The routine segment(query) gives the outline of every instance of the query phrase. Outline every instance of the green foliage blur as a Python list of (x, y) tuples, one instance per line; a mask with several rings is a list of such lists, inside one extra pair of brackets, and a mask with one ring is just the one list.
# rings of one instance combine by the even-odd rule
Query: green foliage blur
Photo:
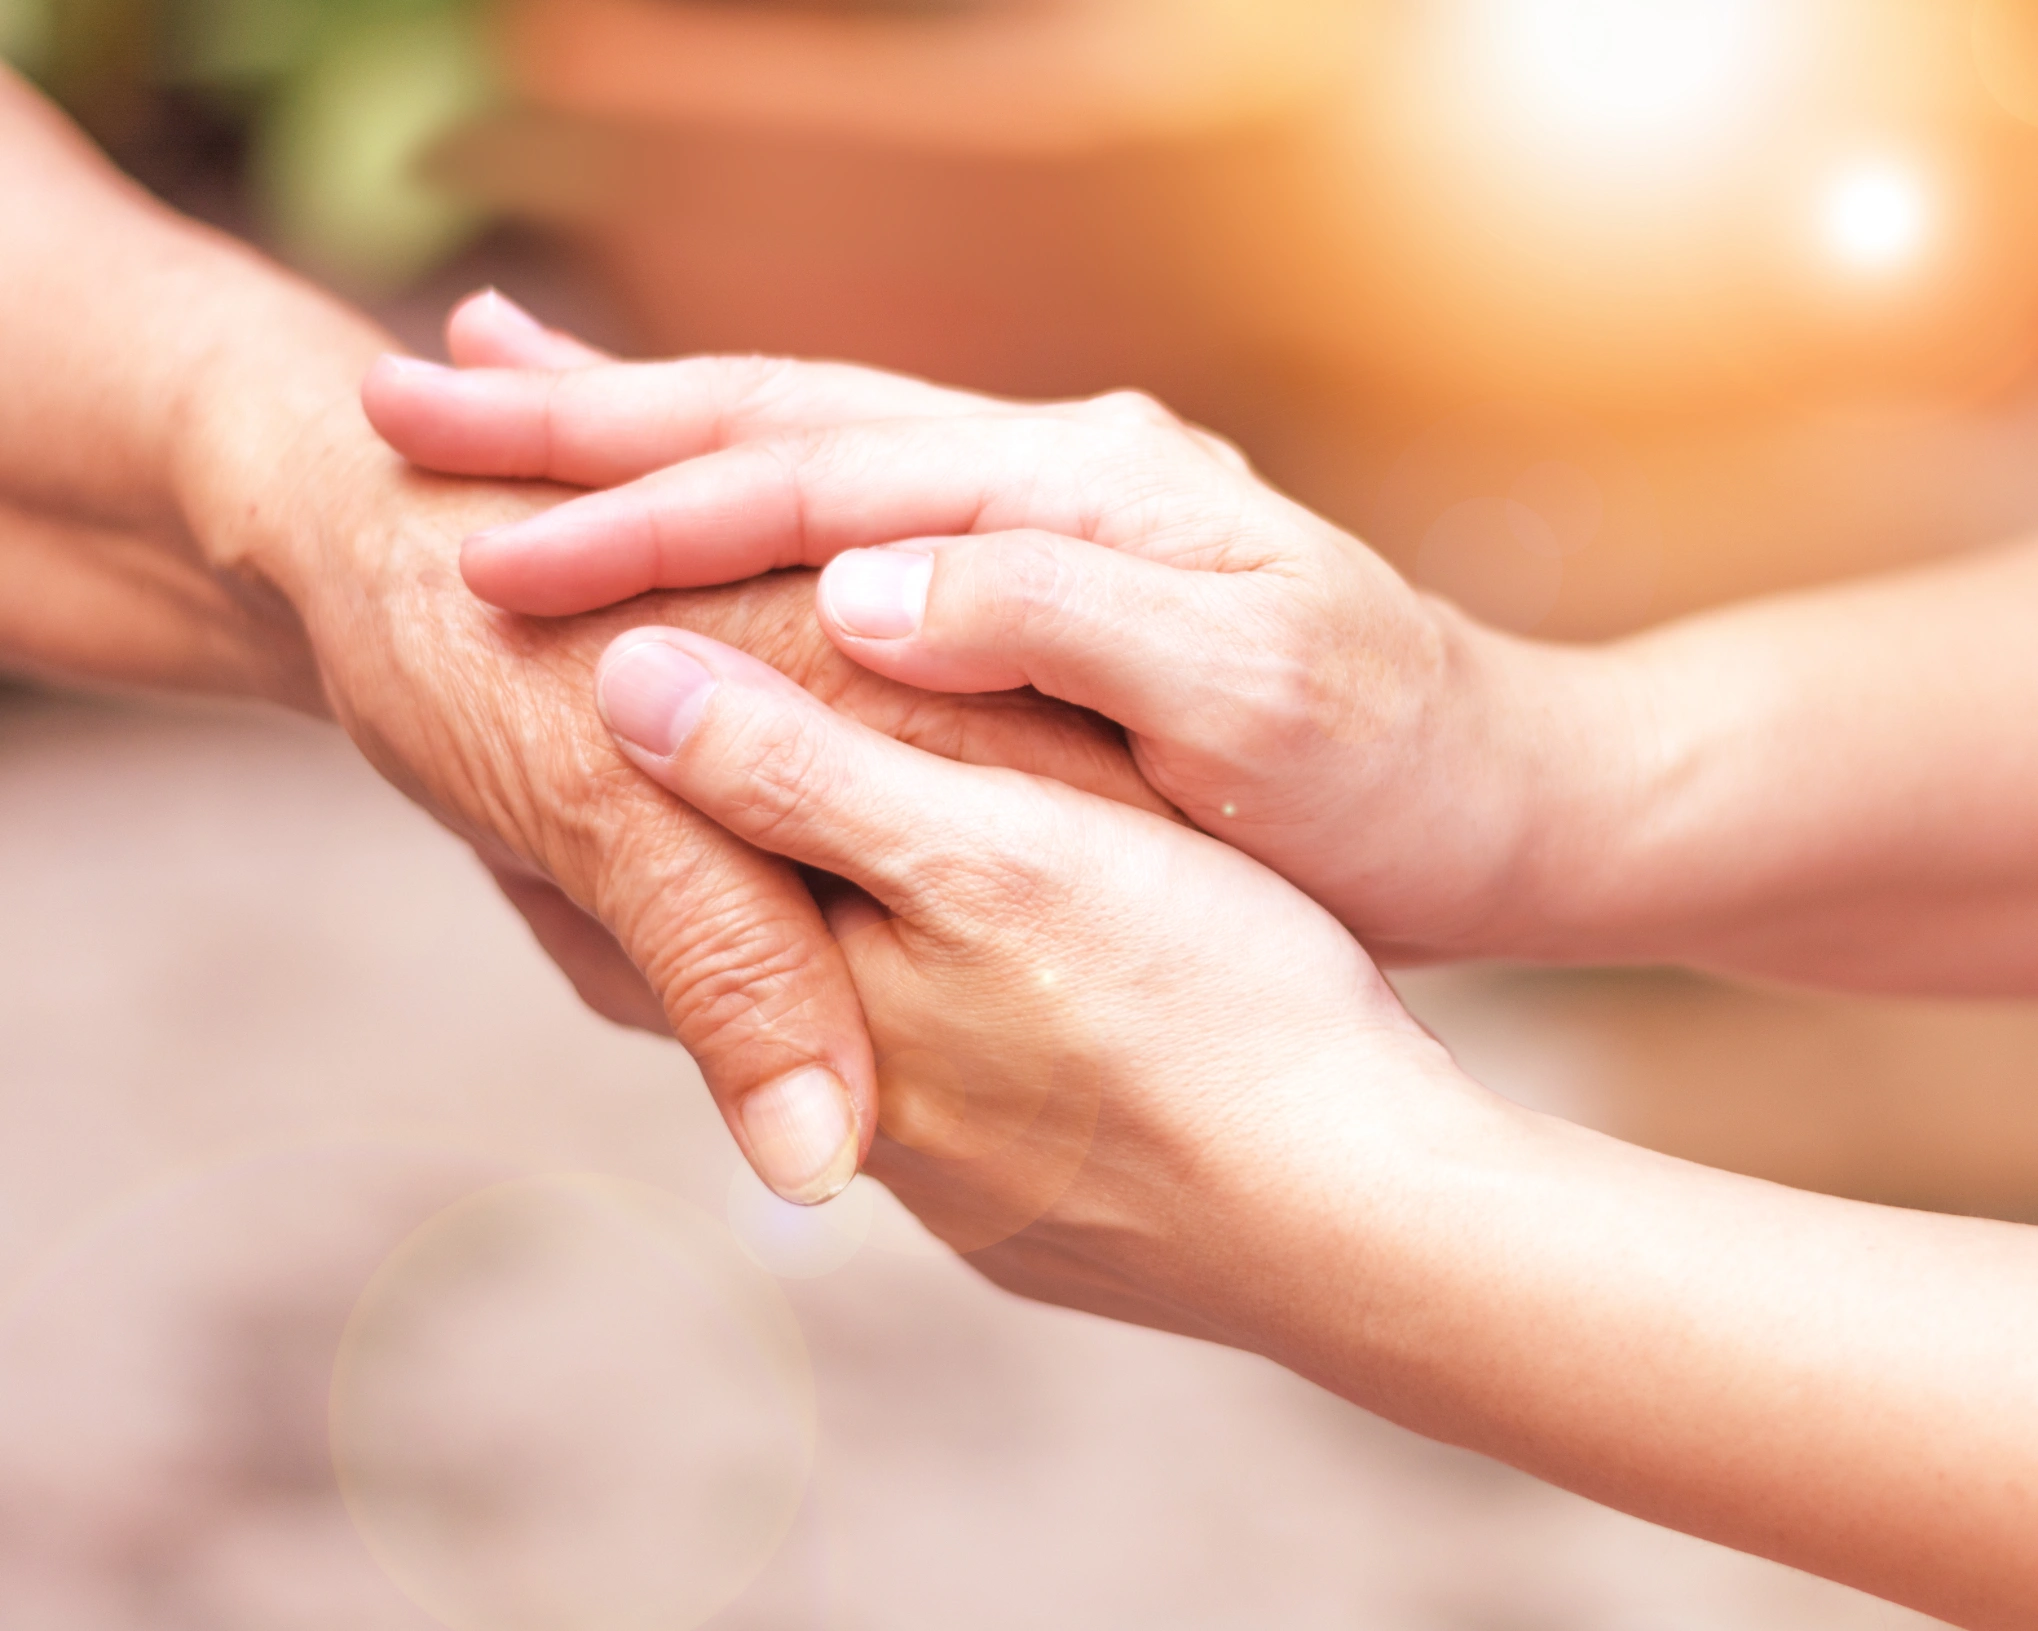
[(257, 227), (290, 258), (361, 293), (385, 292), (410, 282), (455, 252), (482, 223), (479, 213), (424, 181), (419, 161), (437, 140), (489, 105), (496, 95), (479, 0), (0, 0), (0, 54), (38, 81), (119, 156), (144, 155), (168, 108), (196, 109), (210, 124), (234, 134)]

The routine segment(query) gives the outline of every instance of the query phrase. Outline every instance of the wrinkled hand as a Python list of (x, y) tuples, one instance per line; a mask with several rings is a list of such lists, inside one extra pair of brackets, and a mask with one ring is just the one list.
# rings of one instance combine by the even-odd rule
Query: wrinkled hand
[[(279, 447), (266, 422), (275, 410), (237, 381), (198, 440), (208, 449), (245, 449), (234, 479), (215, 478), (200, 510), (216, 532), (238, 531), (300, 617), (328, 705), (383, 773), (476, 848), (590, 1003), (611, 1018), (674, 1034), (697, 1059), (745, 1150), (780, 1191), (810, 1201), (838, 1182), (839, 1152), (794, 1172), (752, 1133), (770, 1124), (770, 1104), (787, 1093), (832, 1095), (853, 1156), (875, 1127), (875, 1084), (862, 1015), (841, 956), (808, 890), (791, 867), (740, 842), (652, 787), (618, 755), (593, 706), (593, 667), (609, 637), (647, 619), (697, 627), (752, 652), (876, 727), (949, 756), (1024, 764), (1129, 797), (1151, 798), (1109, 726), (1030, 698), (964, 707), (864, 675), (834, 652), (813, 622), (811, 584), (789, 576), (727, 590), (661, 597), (609, 616), (553, 623), (500, 612), (473, 599), (454, 568), (458, 540), (480, 527), (524, 517), (558, 500), (557, 491), (448, 480), (412, 469), (377, 440), (352, 401), (322, 406)], [(516, 354), (517, 337), (467, 325), (454, 335), (465, 360)]]
[[(612, 604), (654, 588), (725, 583), (783, 568), (823, 566), (818, 611), (830, 638), (863, 667), (910, 685), (957, 694), (1039, 692), (1121, 722), (1150, 785), (1196, 823), (1295, 881), (1384, 956), (1411, 960), (1513, 949), (1537, 937), (1527, 879), (1541, 862), (1534, 820), (1552, 739), (1573, 727), (1552, 703), (1565, 659), (1492, 633), (1414, 591), (1364, 545), (1263, 485), (1234, 450), (1136, 395), (1028, 408), (849, 367), (749, 360), (555, 370), (389, 371), (370, 384), (375, 422), (412, 457), (437, 468), (612, 487), (467, 543), (462, 570), (476, 592), (500, 606), (554, 616)], [(750, 380), (735, 420), (716, 420), (732, 371)]]

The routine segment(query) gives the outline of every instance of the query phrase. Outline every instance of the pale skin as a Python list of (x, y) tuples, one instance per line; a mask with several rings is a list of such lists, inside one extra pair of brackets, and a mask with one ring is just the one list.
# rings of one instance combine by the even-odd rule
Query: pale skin
[(1613, 1505), (1987, 1631), (2038, 1624), (2038, 1230), (1820, 1198), (1671, 1161), (1508, 1106), (1482, 1091), (1400, 1009), (1349, 930), (1421, 958), (1484, 950), (1587, 960), (1653, 956), (1866, 988), (2026, 993), (2038, 987), (2038, 757), (2019, 734), (2038, 697), (2024, 608), (2038, 592), (2038, 553), (2020, 549), (1928, 573), (1731, 610), (1598, 650), (1557, 650), (1499, 636), (1410, 592), (1357, 543), (1258, 486), (1234, 454), (1135, 399), (1028, 409), (886, 380), (864, 425), (758, 427), (750, 445), (699, 447), (698, 362), (620, 368), (582, 362), (569, 373), (378, 371), (368, 386), (374, 420), (412, 455), (442, 466), (618, 486), (466, 546), (467, 580), (497, 602), (562, 613), (655, 586), (822, 564), (817, 616), (843, 651), (885, 676), (972, 692), (1029, 684), (1125, 723), (1141, 768), (1210, 837), (1032, 777), (945, 764), (846, 721), (761, 664), (695, 635), (638, 630), (613, 645), (599, 675), (606, 718), (637, 765), (684, 800), (758, 844), (859, 886), (832, 909), (880, 1053), (885, 1121), (871, 1168), (992, 1277), (1026, 1294), (1253, 1348), (1416, 1430), (1484, 1451)]

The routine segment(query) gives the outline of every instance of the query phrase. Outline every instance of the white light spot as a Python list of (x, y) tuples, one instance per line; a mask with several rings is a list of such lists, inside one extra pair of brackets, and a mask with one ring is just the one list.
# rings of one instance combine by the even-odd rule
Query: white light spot
[(1235, 803), (1228, 802), (1222, 806), (1222, 815), (1226, 818), (1235, 818), (1239, 812)]
[(782, 1200), (757, 1179), (748, 1165), (740, 1162), (732, 1176), (727, 1198), (727, 1221), (738, 1243), (753, 1261), (780, 1278), (811, 1279), (830, 1274), (854, 1257), (869, 1234), (873, 1209), (870, 1179), (858, 1178), (838, 1197), (817, 1207), (803, 1207)]
[(1540, 126), (1584, 137), (1650, 141), (1705, 132), (1732, 116), (1771, 66), (1776, 38), (1773, 0), (1476, 0), (1469, 18), (1497, 89)]
[(1917, 172), (1895, 163), (1875, 163), (1848, 171), (1831, 183), (1823, 199), (1822, 222), (1826, 244), (1835, 257), (1852, 268), (1874, 272), (1891, 270), (1918, 259), (1930, 236), (1933, 214), (1929, 190)]

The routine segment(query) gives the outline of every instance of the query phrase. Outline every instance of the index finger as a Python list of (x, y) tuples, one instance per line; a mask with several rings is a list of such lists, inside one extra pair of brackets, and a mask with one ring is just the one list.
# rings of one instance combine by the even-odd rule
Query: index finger
[(841, 552), (893, 542), (1025, 529), (1081, 538), (1190, 567), (1221, 564), (1259, 535), (1260, 492), (1242, 472), (1179, 437), (1067, 415), (1040, 412), (859, 423), (746, 441), (467, 539), (461, 567), (470, 590), (496, 606), (535, 616), (565, 616), (621, 602), (653, 589), (724, 585), (787, 567), (822, 567)]

